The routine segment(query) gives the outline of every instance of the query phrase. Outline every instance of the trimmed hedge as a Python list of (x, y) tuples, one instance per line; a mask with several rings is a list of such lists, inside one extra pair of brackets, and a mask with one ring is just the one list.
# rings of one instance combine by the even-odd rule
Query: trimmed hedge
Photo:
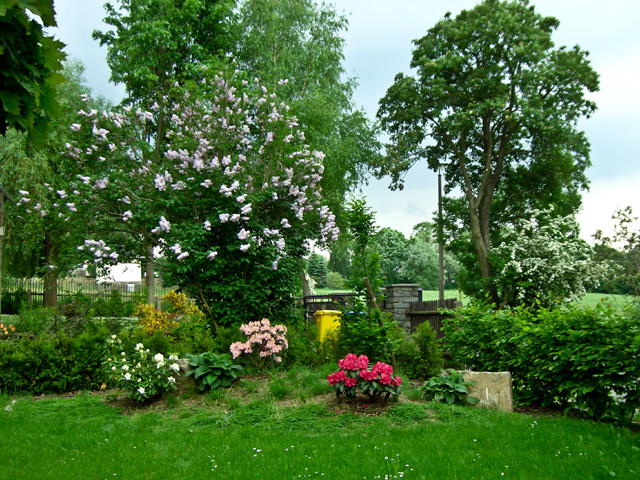
[(80, 390), (97, 390), (107, 380), (101, 366), (107, 335), (106, 329), (95, 328), (86, 331), (77, 337), (73, 337), (63, 332), (55, 334), (43, 333), (36, 336), (17, 336), (10, 340), (0, 341), (0, 392), (11, 394), (19, 393), (28, 394), (61, 393)]
[(591, 415), (595, 419), (612, 418), (622, 422), (631, 422), (636, 409), (640, 408), (640, 304), (631, 304), (618, 310), (603, 302), (593, 308), (568, 305), (549, 310), (545, 309), (534, 310), (523, 307), (496, 311), (485, 305), (474, 305), (461, 310), (455, 318), (446, 321), (445, 332), (448, 347), (455, 361), (471, 369), (482, 371), (511, 371), (513, 378), (514, 396), (521, 403), (546, 407), (560, 406), (567, 411), (576, 408)]

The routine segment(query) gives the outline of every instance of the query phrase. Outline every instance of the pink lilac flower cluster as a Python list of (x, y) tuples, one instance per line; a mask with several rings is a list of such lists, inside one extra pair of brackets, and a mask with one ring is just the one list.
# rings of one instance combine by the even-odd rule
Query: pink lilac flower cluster
[[(167, 141), (160, 157), (150, 154), (152, 146), (137, 134), (159, 115), (157, 104), (146, 110), (126, 107), (120, 112), (81, 110), (71, 127), (72, 137), (66, 145), (68, 155), (75, 161), (54, 185), (46, 185), (48, 192), (20, 191), (19, 214), (50, 218), (59, 217), (61, 222), (77, 221), (81, 227), (85, 214), (106, 216), (129, 225), (128, 229), (150, 232), (156, 246), (165, 251), (167, 260), (189, 266), (205, 257), (211, 263), (235, 262), (237, 252), (266, 260), (273, 270), (278, 269), (278, 261), (300, 246), (310, 249), (310, 243), (303, 242), (305, 236), (327, 242), (337, 240), (339, 232), (334, 214), (322, 202), (320, 183), (324, 169), (324, 154), (309, 147), (295, 117), (288, 113), (289, 107), (277, 99), (275, 91), (248, 86), (239, 73), (213, 77), (203, 72), (206, 79), (203, 96), (208, 101), (192, 101), (188, 92), (167, 100)], [(184, 211), (205, 230), (202, 243), (187, 242), (194, 231), (184, 217)], [(96, 263), (114, 263), (118, 260), (110, 255), (93, 255)], [(129, 247), (124, 243), (110, 246), (120, 254)], [(169, 246), (177, 244), (182, 246), (182, 252), (170, 254)], [(262, 234), (266, 225), (270, 235)], [(173, 208), (177, 204), (188, 208)]]
[(284, 350), (288, 348), (288, 342), (286, 338), (287, 330), (286, 326), (282, 325), (271, 325), (268, 319), (264, 318), (260, 321), (257, 321), (242, 325), (240, 328), (247, 338), (247, 342), (235, 342), (230, 347), (233, 359), (238, 358), (241, 354), (245, 354), (249, 355), (257, 352), (258, 359), (272, 358), (275, 362), (279, 363), (283, 360), (279, 354)]
[(371, 396), (377, 396), (384, 393), (387, 397), (391, 395), (395, 397), (399, 394), (402, 383), (401, 377), (397, 376), (393, 377), (393, 368), (388, 364), (381, 362), (377, 362), (369, 370), (369, 360), (367, 356), (363, 355), (347, 354), (344, 359), (339, 360), (338, 364), (341, 369), (332, 374), (328, 375), (329, 384), (335, 387), (338, 396), (343, 393), (351, 397), (355, 396), (359, 387), (362, 392)]

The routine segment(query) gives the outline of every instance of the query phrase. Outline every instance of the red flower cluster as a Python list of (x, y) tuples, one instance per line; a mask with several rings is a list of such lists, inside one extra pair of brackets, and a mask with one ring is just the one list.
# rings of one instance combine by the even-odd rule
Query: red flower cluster
[(367, 356), (363, 355), (357, 356), (354, 354), (347, 354), (344, 359), (338, 361), (338, 366), (344, 370), (364, 370), (368, 369), (369, 360)]
[(369, 371), (369, 360), (365, 355), (357, 356), (353, 354), (348, 354), (344, 359), (339, 360), (338, 364), (341, 370), (327, 376), (329, 384), (335, 387), (338, 395), (344, 392), (348, 396), (355, 396), (356, 392), (356, 387), (359, 386), (364, 393), (371, 395), (378, 395), (381, 393), (391, 394), (397, 396), (399, 393), (402, 380), (400, 376), (393, 377), (393, 368), (389, 365), (382, 362), (376, 362)]

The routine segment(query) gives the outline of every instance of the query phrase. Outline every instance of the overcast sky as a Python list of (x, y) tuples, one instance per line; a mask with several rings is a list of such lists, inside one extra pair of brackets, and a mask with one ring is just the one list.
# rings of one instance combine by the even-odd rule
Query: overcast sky
[[(636, 0), (535, 0), (530, 2), (540, 14), (558, 17), (560, 25), (553, 38), (557, 46), (578, 46), (589, 51), (593, 68), (600, 74), (600, 91), (592, 96), (599, 110), (581, 125), (590, 141), (592, 166), (587, 173), (591, 181), (590, 191), (583, 194), (583, 209), (579, 216), (583, 238), (588, 240), (597, 229), (612, 232), (611, 216), (617, 207), (633, 206), (636, 214), (640, 215), (640, 55), (640, 3)], [(413, 40), (421, 37), (449, 10), (454, 15), (477, 4), (476, 0), (334, 0), (337, 11), (348, 15), (350, 26), (346, 33), (345, 68), (349, 76), (357, 78), (359, 84), (354, 101), (374, 119), (378, 103), (398, 72), (412, 73), (409, 68)], [(123, 88), (108, 83), (109, 71), (105, 58), (106, 50), (90, 37), (94, 28), (104, 29), (101, 19), (105, 16), (101, 0), (55, 0), (59, 28), (50, 31), (67, 45), (67, 53), (83, 62), (86, 68), (86, 79), (94, 95), (100, 94), (116, 103), (122, 98)], [(401, 231), (408, 236), (415, 224), (430, 219), (437, 206), (437, 176), (423, 165), (415, 166), (408, 174), (404, 191), (389, 191), (389, 179), (373, 180), (362, 190), (369, 204), (377, 213), (377, 222), (380, 227), (390, 227)]]

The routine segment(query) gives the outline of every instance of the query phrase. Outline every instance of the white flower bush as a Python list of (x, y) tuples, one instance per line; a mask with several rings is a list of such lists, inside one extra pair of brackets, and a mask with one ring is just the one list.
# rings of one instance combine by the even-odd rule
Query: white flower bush
[(492, 250), (492, 254), (497, 260), (495, 264), (502, 267), (495, 272), (494, 281), (505, 303), (512, 305), (539, 303), (542, 307), (549, 307), (561, 300), (579, 298), (585, 295), (587, 286), (597, 283), (604, 273), (604, 266), (594, 262), (592, 248), (579, 237), (579, 225), (574, 216), (552, 217), (552, 210), (534, 212), (533, 219), (521, 221), (505, 234), (503, 242)]
[(118, 387), (127, 391), (130, 398), (140, 403), (156, 398), (172, 390), (176, 390), (176, 378), (179, 374), (180, 368), (175, 355), (171, 355), (166, 359), (162, 353), (153, 354), (140, 343), (136, 344), (133, 355), (129, 357), (123, 349), (122, 341), (116, 335), (112, 335), (108, 342), (108, 356), (104, 363), (110, 380)]

